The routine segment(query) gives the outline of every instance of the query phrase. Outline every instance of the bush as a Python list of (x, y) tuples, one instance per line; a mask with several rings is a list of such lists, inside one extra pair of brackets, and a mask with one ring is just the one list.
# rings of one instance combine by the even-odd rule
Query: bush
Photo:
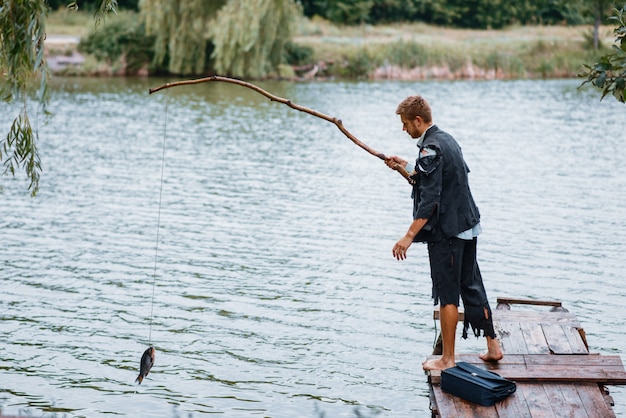
[(427, 50), (424, 46), (413, 41), (401, 41), (403, 40), (389, 44), (387, 52), (387, 56), (390, 64), (397, 65), (404, 68), (413, 68), (425, 65), (428, 61), (428, 56), (429, 54)]
[(338, 76), (355, 79), (359, 79), (368, 78), (369, 74), (373, 71), (376, 65), (374, 58), (366, 48), (359, 48), (349, 55), (345, 57), (345, 60), (338, 70)]
[(136, 14), (124, 13), (113, 19), (108, 19), (97, 30), (81, 40), (78, 47), (79, 51), (92, 55), (97, 59), (111, 64), (125, 60), (126, 72), (133, 73), (143, 66), (151, 63), (154, 55), (153, 47), (155, 38), (146, 35), (144, 25), (139, 23)]
[(313, 54), (314, 52), (312, 47), (308, 46), (303, 46), (292, 42), (288, 42), (285, 47), (284, 55), (284, 61), (288, 64), (298, 66), (310, 63), (312, 60)]

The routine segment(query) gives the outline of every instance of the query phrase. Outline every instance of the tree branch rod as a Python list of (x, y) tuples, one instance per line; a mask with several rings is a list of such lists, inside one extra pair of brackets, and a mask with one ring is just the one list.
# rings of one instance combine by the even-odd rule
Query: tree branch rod
[[(253, 90), (268, 98), (272, 101), (278, 102), (286, 105), (294, 109), (311, 115), (320, 118), (336, 125), (339, 130), (355, 144), (364, 150), (384, 161), (389, 158), (383, 154), (377, 151), (361, 141), (348, 130), (344, 126), (341, 120), (327, 115), (312, 109), (294, 103), (290, 100), (276, 96), (257, 86), (248, 82), (232, 78), (220, 76), (210, 76), (204, 78), (185, 80), (167, 83), (158, 87), (149, 89), (149, 94), (155, 93), (161, 90), (173, 87), (180, 86), (197, 84), (214, 81), (221, 82), (225, 82), (242, 86)], [(403, 167), (398, 167), (397, 171), (411, 183), (413, 182), (408, 173)]]

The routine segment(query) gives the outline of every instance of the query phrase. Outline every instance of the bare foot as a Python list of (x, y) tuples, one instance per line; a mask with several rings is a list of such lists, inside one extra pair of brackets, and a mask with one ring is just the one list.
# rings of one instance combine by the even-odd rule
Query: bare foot
[(503, 358), (503, 354), (499, 343), (497, 339), (489, 337), (486, 337), (487, 347), (487, 351), (479, 356), (480, 359), (487, 362), (497, 362)]
[(430, 359), (422, 363), (423, 368), (425, 371), (434, 370), (443, 370), (455, 366), (454, 360), (450, 361), (443, 360), (442, 357), (438, 359)]
[(479, 355), (479, 358), (484, 361), (489, 362), (496, 362), (502, 359), (503, 358), (503, 354), (499, 347), (496, 348), (491, 348), (486, 352), (482, 354)]

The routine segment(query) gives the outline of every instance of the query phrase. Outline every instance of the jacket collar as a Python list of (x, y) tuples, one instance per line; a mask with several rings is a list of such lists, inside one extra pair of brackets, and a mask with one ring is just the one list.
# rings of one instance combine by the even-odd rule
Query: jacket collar
[(433, 124), (426, 129), (417, 141), (417, 147), (421, 147), (425, 139), (430, 133), (434, 132), (438, 129), (435, 124)]

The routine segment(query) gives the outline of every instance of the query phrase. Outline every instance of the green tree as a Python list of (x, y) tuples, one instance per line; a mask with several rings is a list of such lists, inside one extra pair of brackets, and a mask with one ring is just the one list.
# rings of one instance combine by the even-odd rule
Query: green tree
[(116, 66), (127, 75), (135, 74), (145, 65), (153, 61), (154, 38), (145, 35), (145, 27), (136, 17), (135, 13), (125, 13), (100, 25), (99, 29), (90, 33), (81, 39), (77, 50), (91, 55), (100, 61), (105, 61), (111, 66)]
[(370, 11), (374, 4), (374, 0), (317, 0), (318, 7), (319, 7), (325, 11), (326, 18), (333, 22), (343, 24), (357, 24), (366, 22), (369, 19)]
[(209, 58), (213, 58), (213, 68), (221, 74), (242, 77), (262, 77), (275, 70), (282, 61), (286, 46), (291, 39), (295, 22), (302, 13), (295, 0), (183, 0), (179, 1), (163, 0), (140, 0), (140, 9), (142, 17), (146, 21), (147, 34), (155, 36), (155, 59), (154, 64), (158, 67), (166, 67), (170, 73), (185, 75), (198, 75), (206, 72)]
[[(3, 175), (9, 173), (14, 176), (17, 170), (24, 170), (30, 181), (29, 189), (33, 196), (37, 194), (42, 169), (37, 144), (37, 133), (33, 130), (28, 114), (28, 99), (36, 89), (35, 98), (45, 113), (48, 100), (47, 82), (49, 75), (44, 56), (45, 23), (48, 7), (45, 0), (3, 0), (0, 4), (0, 70), (3, 76), (0, 82), (0, 96), (6, 102), (19, 102), (21, 108), (6, 136), (0, 140), (0, 161), (4, 167)], [(101, 20), (106, 12), (115, 10), (116, 0), (98, 0), (95, 15), (97, 21)], [(75, 5), (74, 1), (69, 5)]]
[[(91, 12), (95, 11), (100, 5), (100, 0), (78, 0), (72, 2), (75, 7), (81, 10), (85, 10)], [(116, 0), (117, 8), (127, 10), (137, 10), (138, 0)], [(68, 0), (45, 0), (51, 10), (57, 10), (68, 6)]]
[(580, 86), (590, 83), (594, 86), (602, 91), (602, 99), (610, 93), (619, 101), (623, 103), (626, 102), (626, 4), (620, 9), (614, 9), (614, 14), (609, 18), (617, 24), (614, 30), (616, 37), (616, 41), (612, 48), (612, 52), (601, 57), (599, 61), (590, 66), (585, 64), (587, 70), (580, 75), (587, 78)]
[(316, 15), (320, 16), (325, 17), (324, 9), (317, 3), (317, 0), (300, 0), (299, 2), (303, 9), (303, 14), (308, 17), (312, 17)]
[(369, 21), (371, 9), (374, 3), (382, 0), (299, 0), (298, 2), (301, 6), (303, 10), (303, 14), (308, 17), (312, 17), (318, 15), (335, 23), (340, 24), (355, 24)]
[(610, 10), (611, 4), (614, 3), (610, 0), (592, 0), (584, 2), (583, 10), (585, 10), (592, 16), (593, 20), (593, 44), (595, 50), (599, 49), (600, 44), (599, 37), (599, 29), (606, 17)]
[(273, 72), (283, 60), (286, 46), (291, 39), (297, 19), (302, 13), (301, 9), (294, 0), (229, 0), (227, 4), (219, 11), (211, 30), (211, 35), (214, 46), (213, 57), (215, 70), (221, 74), (239, 77), (263, 77)]
[(163, 0), (140, 0), (139, 4), (141, 15), (146, 25), (146, 34), (155, 36), (155, 49), (154, 64), (158, 67), (165, 67), (172, 74), (191, 75), (205, 73), (207, 60), (207, 45), (209, 37), (209, 26), (216, 15), (218, 10), (226, 4), (227, 0), (183, 0), (179, 1)]
[(551, 15), (553, 19), (548, 19), (548, 23), (554, 23), (555, 16), (561, 16), (561, 20), (565, 21), (569, 24), (592, 24), (593, 45), (596, 50), (600, 47), (599, 31), (600, 27), (611, 13), (613, 0), (548, 0), (547, 7), (541, 11), (546, 15)]

